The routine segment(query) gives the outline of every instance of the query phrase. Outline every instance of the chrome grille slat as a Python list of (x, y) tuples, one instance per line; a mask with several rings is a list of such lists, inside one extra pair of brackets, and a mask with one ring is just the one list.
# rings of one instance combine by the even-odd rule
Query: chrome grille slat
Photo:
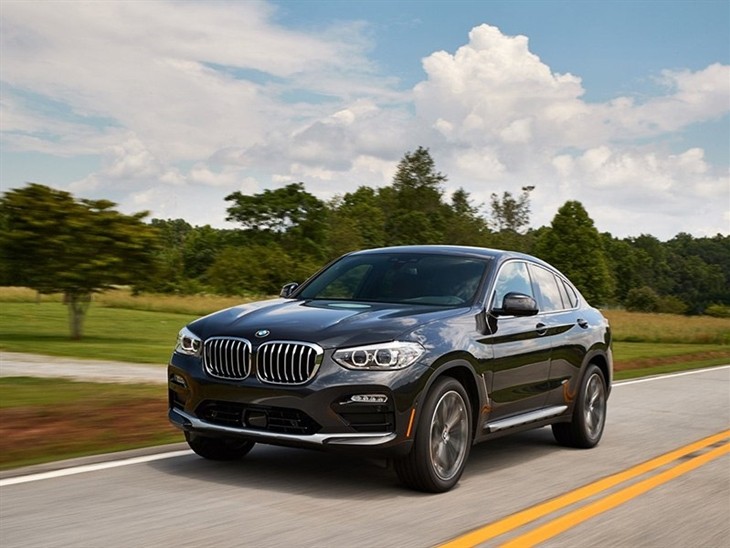
[(229, 337), (214, 337), (205, 341), (203, 355), (204, 366), (207, 373), (214, 377), (233, 380), (243, 380), (249, 376), (251, 369), (251, 343), (245, 339)]
[[(291, 341), (269, 341), (258, 347), (255, 357), (257, 366), (256, 376), (263, 382), (271, 384), (298, 385), (309, 382), (315, 375), (322, 361), (323, 351), (320, 347), (312, 343)], [(251, 342), (246, 339), (231, 337), (212, 337), (204, 342), (203, 359), (205, 370), (209, 375), (219, 378), (231, 380), (243, 380), (251, 374), (252, 363), (254, 359)]]
[(322, 361), (323, 351), (319, 346), (311, 343), (287, 341), (270, 341), (261, 345), (256, 352), (256, 373), (260, 381), (271, 384), (298, 385), (308, 382), (314, 377)]

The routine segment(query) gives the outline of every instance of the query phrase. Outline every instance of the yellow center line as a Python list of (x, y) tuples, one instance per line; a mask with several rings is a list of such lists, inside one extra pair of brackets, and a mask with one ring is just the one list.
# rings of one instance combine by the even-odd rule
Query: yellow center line
[(612, 475), (540, 504), (519, 512), (453, 539), (441, 545), (440, 548), (461, 548), (472, 547), (529, 523), (561, 509), (672, 462), (686, 455), (727, 439), (730, 435), (730, 429), (677, 449), (616, 474)]
[(670, 469), (621, 490), (592, 503), (568, 513), (504, 544), (499, 548), (523, 548), (527, 546), (532, 546), (545, 541), (589, 519), (618, 506), (648, 491), (697, 468), (721, 456), (730, 453), (730, 442), (726, 444), (701, 455), (679, 464)]

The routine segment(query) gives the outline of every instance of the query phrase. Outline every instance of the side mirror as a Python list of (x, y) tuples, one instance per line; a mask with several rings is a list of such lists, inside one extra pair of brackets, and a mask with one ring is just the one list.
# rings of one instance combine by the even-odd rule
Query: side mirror
[(535, 299), (527, 295), (514, 292), (510, 292), (505, 295), (501, 308), (492, 310), (493, 314), (500, 316), (532, 316), (538, 314), (539, 310)]
[(281, 290), (279, 296), (283, 298), (289, 298), (299, 286), (299, 283), (295, 282), (291, 282), (284, 285)]

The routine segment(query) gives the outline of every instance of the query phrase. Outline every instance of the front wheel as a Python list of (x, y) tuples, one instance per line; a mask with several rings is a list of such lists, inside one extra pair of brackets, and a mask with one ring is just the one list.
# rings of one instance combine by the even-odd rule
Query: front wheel
[(587, 369), (582, 380), (577, 400), (575, 405), (571, 422), (553, 424), (552, 429), (554, 437), (558, 443), (565, 446), (581, 448), (592, 448), (600, 441), (605, 425), (607, 402), (607, 394), (606, 385), (602, 371), (596, 365), (590, 364)]
[(445, 377), (437, 380), (428, 394), (420, 414), (413, 447), (408, 455), (395, 461), (395, 469), (402, 483), (414, 489), (429, 492), (444, 492), (456, 485), (464, 469), (471, 445), (471, 410), (468, 396), (463, 386), (453, 378)]
[(189, 432), (185, 432), (185, 437), (188, 444), (193, 451), (200, 456), (210, 460), (225, 461), (240, 460), (253, 448), (255, 442), (235, 438), (219, 437), (209, 437)]

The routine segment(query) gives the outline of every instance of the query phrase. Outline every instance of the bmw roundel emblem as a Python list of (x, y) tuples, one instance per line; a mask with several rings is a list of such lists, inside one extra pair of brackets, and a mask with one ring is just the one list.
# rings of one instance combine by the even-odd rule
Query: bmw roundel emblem
[(261, 329), (256, 332), (255, 335), (258, 338), (263, 338), (267, 337), (270, 333), (270, 331), (265, 329)]

